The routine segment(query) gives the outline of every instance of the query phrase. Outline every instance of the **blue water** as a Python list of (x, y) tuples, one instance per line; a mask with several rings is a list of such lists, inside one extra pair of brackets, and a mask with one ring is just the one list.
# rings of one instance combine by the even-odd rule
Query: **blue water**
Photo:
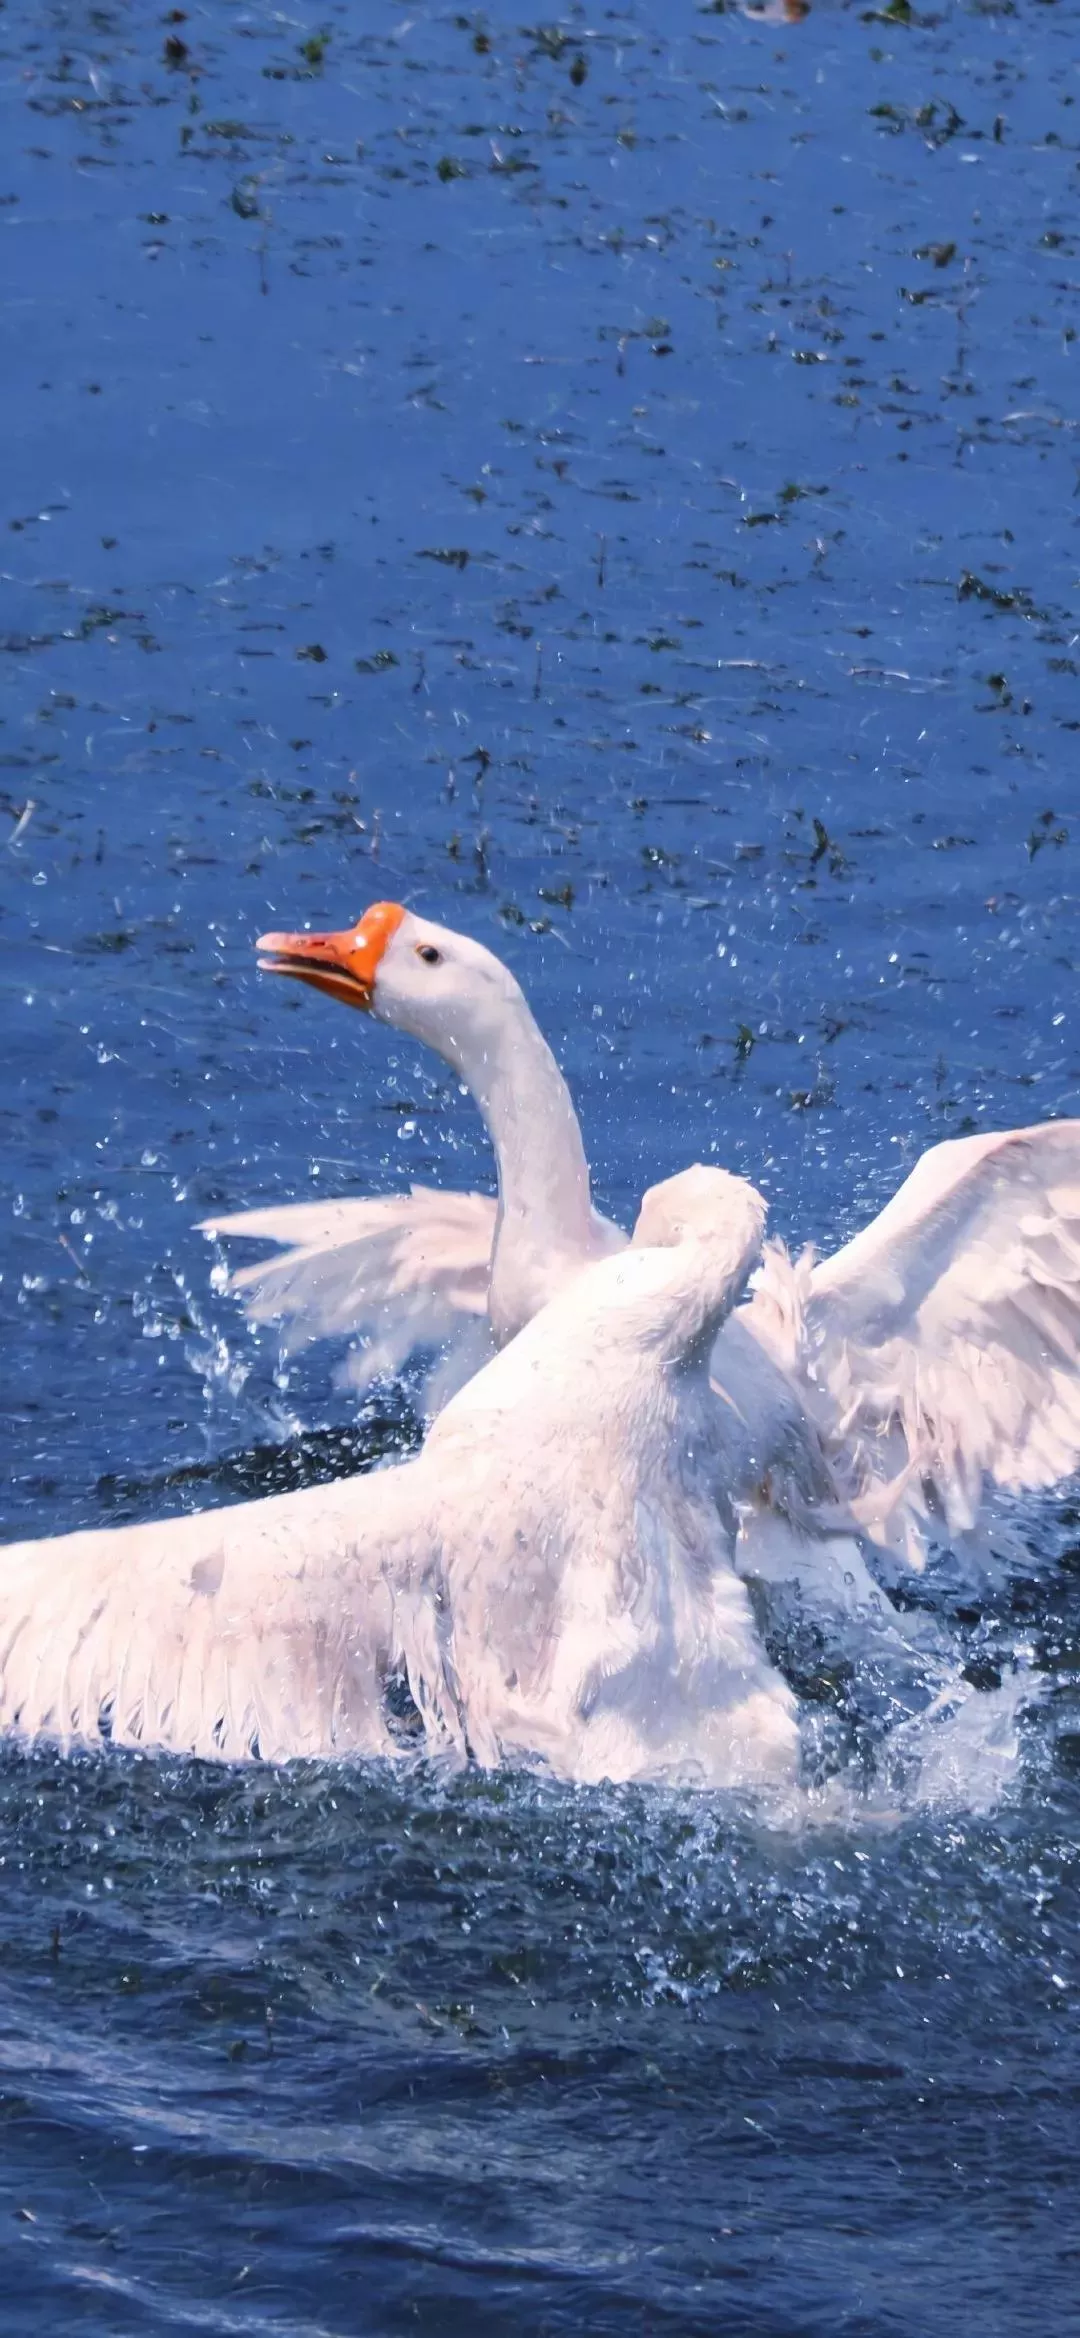
[[(358, 1425), (326, 1351), (290, 1363), (215, 1290), (198, 1217), (261, 1200), (492, 1179), (480, 1122), (441, 1067), (389, 1033), (253, 972), (252, 938), (268, 925), (342, 924), (386, 894), (475, 933), (513, 963), (573, 1080), (603, 1205), (628, 1220), (644, 1183), (703, 1156), (750, 1173), (786, 1234), (833, 1244), (879, 1206), (924, 1146), (956, 1131), (1078, 1112), (1078, 9), (1067, 0), (880, 11), (819, 1), (794, 25), (690, 4), (580, 9), (528, 28), (502, 0), (481, 14), (387, 0), (286, 14), (224, 0), (166, 10), (9, 0), (0, 20), (0, 234), (4, 253), (1, 962), (6, 1043), (3, 1292), (12, 1431), (5, 1532), (48, 1532), (302, 1481), (408, 1438), (407, 1400), (384, 1390)], [(216, 1773), (173, 1762), (5, 1754), (0, 1769), (0, 2264), (4, 2332), (324, 2338), (579, 2333), (684, 2338), (1042, 2338), (1076, 2327), (1080, 1728), (1078, 1516), (1066, 1488), (1022, 1515), (1033, 1571), (980, 1603), (923, 1593), (983, 1687), (1021, 1650), (1044, 1686), (1004, 1799), (769, 1832), (751, 1812), (692, 1798), (340, 1771)], [(825, 1659), (799, 1683), (826, 1714), (858, 1693)]]

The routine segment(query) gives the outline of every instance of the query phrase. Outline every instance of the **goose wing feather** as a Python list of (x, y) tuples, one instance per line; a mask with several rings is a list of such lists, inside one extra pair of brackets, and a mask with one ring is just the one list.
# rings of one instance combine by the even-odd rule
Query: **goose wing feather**
[(81, 1532), (0, 1549), (0, 1728), (65, 1744), (110, 1741), (221, 1759), (389, 1751), (381, 1694), (394, 1630), (395, 1565), (407, 1566), (410, 1466), (398, 1470), (160, 1523)]
[(928, 1534), (964, 1535), (977, 1528), (980, 1509), (992, 1485), (1011, 1491), (1044, 1487), (1070, 1473), (1080, 1459), (1080, 1120), (946, 1142), (928, 1152), (877, 1219), (836, 1255), (814, 1266), (805, 1303), (809, 1370), (829, 1400), (833, 1435), (868, 1528), (920, 1564)]
[(416, 1350), (443, 1347), (464, 1338), (474, 1367), (472, 1334), (478, 1318), (486, 1318), (497, 1203), (488, 1196), (413, 1187), (408, 1194), (262, 1209), (205, 1221), (201, 1230), (214, 1237), (267, 1240), (282, 1245), (279, 1254), (241, 1268), (228, 1278), (253, 1324), (282, 1321), (286, 1346), (293, 1351), (318, 1338), (347, 1336), (365, 1343), (360, 1357), (353, 1359), (347, 1377), (360, 1386), (380, 1372), (396, 1372)]

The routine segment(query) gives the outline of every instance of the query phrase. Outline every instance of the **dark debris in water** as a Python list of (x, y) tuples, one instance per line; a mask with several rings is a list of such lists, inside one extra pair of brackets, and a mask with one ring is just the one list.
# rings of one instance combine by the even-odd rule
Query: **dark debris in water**
[(421, 1424), (404, 1396), (384, 1407), (366, 1405), (362, 1420), (354, 1427), (309, 1429), (274, 1442), (264, 1441), (245, 1450), (181, 1464), (158, 1476), (143, 1480), (105, 1472), (97, 1481), (94, 1494), (107, 1512), (126, 1518), (159, 1515), (171, 1508), (194, 1510), (220, 1503), (252, 1501), (338, 1480), (368, 1470), (387, 1459), (406, 1459), (421, 1443)]
[[(4, 382), (18, 472), (3, 509), (4, 1255), (12, 1535), (287, 1491), (409, 1448), (410, 1404), (333, 1392), (334, 1346), (286, 1357), (209, 1283), (208, 1212), (426, 1183), (492, 1190), (482, 1125), (447, 1073), (399, 1036), (254, 976), (251, 941), (269, 926), (344, 925), (373, 898), (402, 898), (495, 944), (524, 980), (580, 1102), (601, 1205), (629, 1224), (643, 1186), (692, 1159), (720, 1159), (762, 1184), (778, 1231), (831, 1248), (881, 1206), (927, 1143), (1080, 1108), (1075, 884), (1075, 21), (1065, 6), (799, 4), (523, 15), (499, 9), (53, 11), (10, 0), (0, 17), (0, 186), (9, 300)], [(944, 1633), (975, 1697), (1023, 1660), (1041, 1688), (1012, 1795), (988, 1818), (957, 1802), (778, 1829), (692, 1796), (568, 1793), (536, 1780), (299, 1768), (284, 1775), (5, 1748), (0, 1764), (1, 2165), (14, 2206), (2, 2273), (12, 2329), (353, 2328), (501, 2338), (503, 2332), (939, 2334), (1072, 2329), (1080, 1631), (1069, 1519), (1037, 1506), (1021, 1520), (1033, 1573), (994, 1597), (932, 1578), (907, 1612)], [(805, 1695), (823, 1796), (843, 1748), (868, 1746), (892, 1692), (824, 1636), (777, 1639)]]

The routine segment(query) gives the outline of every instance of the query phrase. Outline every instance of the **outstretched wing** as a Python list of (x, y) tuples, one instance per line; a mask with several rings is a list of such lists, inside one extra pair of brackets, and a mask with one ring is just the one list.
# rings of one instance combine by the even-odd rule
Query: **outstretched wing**
[(969, 1533), (991, 1486), (1015, 1490), (1045, 1486), (1072, 1472), (1080, 1458), (1080, 1120), (946, 1142), (928, 1152), (877, 1219), (836, 1255), (813, 1268), (805, 1318), (811, 1374), (828, 1393), (838, 1447), (866, 1527), (921, 1564), (927, 1533)]
[(317, 1338), (346, 1336), (364, 1343), (347, 1376), (357, 1385), (400, 1369), (415, 1350), (455, 1346), (465, 1335), (472, 1369), (477, 1368), (475, 1325), (486, 1317), (496, 1210), (494, 1199), (474, 1193), (443, 1192), (417, 1186), (404, 1195), (269, 1208), (205, 1221), (201, 1230), (212, 1236), (272, 1241), (283, 1246), (279, 1254), (232, 1273), (228, 1287), (241, 1296), (251, 1322), (282, 1321), (286, 1346), (292, 1351)]
[(412, 1470), (409, 1465), (368, 1477), (159, 1523), (85, 1532), (0, 1548), (0, 1728), (65, 1744), (110, 1741), (226, 1760), (390, 1752), (382, 1695), (394, 1634), (394, 1590), (408, 1561)]

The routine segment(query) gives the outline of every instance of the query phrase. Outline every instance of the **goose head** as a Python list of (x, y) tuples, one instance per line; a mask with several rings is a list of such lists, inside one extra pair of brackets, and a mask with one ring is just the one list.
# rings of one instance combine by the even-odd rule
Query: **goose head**
[(371, 906), (354, 927), (336, 933), (266, 934), (258, 944), (261, 968), (309, 983), (431, 1048), (454, 1071), (477, 1105), (494, 1146), (499, 1186), (499, 1205), (488, 1298), (489, 1321), (498, 1341), (509, 1339), (584, 1264), (622, 1244), (623, 1236), (593, 1213), (584, 1144), (569, 1089), (512, 973), (494, 954), (479, 943), (390, 902)]
[(395, 902), (378, 902), (369, 908), (354, 927), (334, 932), (265, 934), (257, 942), (260, 969), (298, 979), (428, 1045), (462, 1073), (491, 1048), (524, 1006), (523, 994), (509, 969), (480, 943), (419, 916)]

